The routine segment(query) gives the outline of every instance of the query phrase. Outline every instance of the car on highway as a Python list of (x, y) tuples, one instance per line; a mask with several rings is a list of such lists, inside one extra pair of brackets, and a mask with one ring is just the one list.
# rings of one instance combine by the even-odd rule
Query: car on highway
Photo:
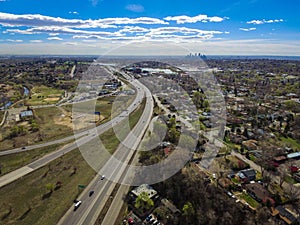
[(76, 203), (74, 205), (74, 211), (76, 211), (82, 203), (82, 201), (78, 200), (80, 201), (76, 201)]
[(94, 193), (94, 191), (92, 189), (89, 193), (89, 197), (91, 197)]
[(101, 180), (104, 180), (105, 179), (105, 175), (102, 175), (101, 178)]

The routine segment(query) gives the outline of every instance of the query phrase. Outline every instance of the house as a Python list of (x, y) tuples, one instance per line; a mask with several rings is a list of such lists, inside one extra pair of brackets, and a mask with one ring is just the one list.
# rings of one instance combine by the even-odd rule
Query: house
[(247, 191), (248, 194), (259, 202), (263, 202), (263, 203), (267, 204), (268, 202), (273, 205), (275, 204), (275, 202), (270, 196), (270, 194), (267, 189), (264, 188), (261, 184), (257, 183), (248, 183), (250, 184), (246, 184), (245, 187)]
[(256, 171), (254, 169), (250, 168), (250, 169), (241, 170), (238, 174), (238, 175), (242, 181), (247, 182), (254, 181), (256, 178)]
[(132, 190), (131, 193), (135, 195), (137, 198), (141, 193), (145, 192), (147, 193), (150, 199), (157, 195), (157, 191), (153, 189), (150, 185), (146, 184), (143, 184), (139, 186)]
[(20, 115), (21, 120), (27, 120), (33, 118), (33, 111), (31, 110), (24, 110), (26, 111), (22, 111), (21, 110)]
[(277, 156), (273, 158), (274, 161), (278, 163), (282, 163), (287, 159), (286, 156), (282, 155), (281, 156)]
[(297, 218), (284, 207), (280, 205), (275, 208), (272, 207), (272, 216), (277, 216), (288, 224), (296, 224), (300, 222), (300, 217)]
[(178, 215), (180, 214), (180, 210), (176, 208), (176, 206), (168, 200), (167, 199), (163, 199), (162, 198), (161, 203), (169, 209), (173, 214)]

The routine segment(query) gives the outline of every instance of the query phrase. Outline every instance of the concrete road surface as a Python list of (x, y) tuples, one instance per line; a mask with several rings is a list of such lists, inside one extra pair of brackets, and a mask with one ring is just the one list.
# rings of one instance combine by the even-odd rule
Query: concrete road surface
[[(82, 201), (81, 205), (75, 212), (73, 205), (61, 219), (58, 224), (61, 225), (69, 225), (94, 224), (96, 221), (107, 200), (111, 197), (111, 194), (116, 185), (116, 183), (109, 180), (119, 181), (125, 174), (129, 162), (134, 154), (147, 127), (151, 119), (153, 108), (153, 102), (151, 94), (147, 88), (138, 82), (134, 81), (141, 91), (148, 93), (147, 94), (145, 109), (138, 123), (125, 139), (115, 152), (113, 157), (112, 157), (104, 164), (100, 171), (102, 171), (87, 187), (79, 197), (78, 200)], [(117, 208), (110, 217), (110, 221), (107, 221), (107, 217), (105, 217), (105, 223), (112, 225), (119, 213)], [(108, 179), (100, 180), (101, 174), (105, 174)], [(121, 195), (117, 193), (117, 204), (122, 204), (119, 199)], [(89, 191), (94, 190), (94, 195), (89, 196)], [(118, 164), (113, 163), (115, 159), (120, 159)]]

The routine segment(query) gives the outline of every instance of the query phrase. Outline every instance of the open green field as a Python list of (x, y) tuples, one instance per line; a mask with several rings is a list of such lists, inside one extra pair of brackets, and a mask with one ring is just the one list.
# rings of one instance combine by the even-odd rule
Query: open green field
[(65, 144), (58, 144), (42, 148), (35, 149), (27, 151), (14, 154), (12, 154), (4, 156), (0, 156), (1, 173), (0, 176), (2, 176), (10, 172), (28, 164), (40, 158), (49, 153), (59, 149), (60, 148), (67, 143), (63, 143)]
[[(48, 165), (6, 186), (0, 189), (0, 224), (7, 224), (26, 225), (30, 224), (41, 225), (51, 225), (56, 224), (61, 217), (65, 212), (73, 204), (73, 200), (77, 197), (80, 192), (78, 188), (78, 184), (87, 185), (95, 175), (95, 171), (89, 167), (78, 150), (75, 150), (55, 160)], [(56, 190), (54, 188), (57, 182), (61, 182), (61, 187)], [(52, 186), (54, 191), (49, 190)]]
[(36, 86), (31, 89), (32, 94), (31, 95), (29, 99), (27, 100), (27, 104), (30, 105), (34, 106), (37, 105), (54, 104), (58, 102), (61, 98), (64, 92), (63, 90), (53, 89), (55, 88), (48, 87), (41, 85), (43, 86)]

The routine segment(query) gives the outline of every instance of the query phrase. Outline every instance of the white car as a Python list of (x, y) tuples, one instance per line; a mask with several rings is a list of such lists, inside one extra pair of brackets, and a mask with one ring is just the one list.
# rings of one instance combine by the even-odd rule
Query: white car
[(82, 201), (77, 201), (74, 206), (74, 210), (75, 212), (80, 205), (81, 205)]
[(101, 178), (101, 180), (104, 180), (105, 179), (105, 175), (102, 175)]

